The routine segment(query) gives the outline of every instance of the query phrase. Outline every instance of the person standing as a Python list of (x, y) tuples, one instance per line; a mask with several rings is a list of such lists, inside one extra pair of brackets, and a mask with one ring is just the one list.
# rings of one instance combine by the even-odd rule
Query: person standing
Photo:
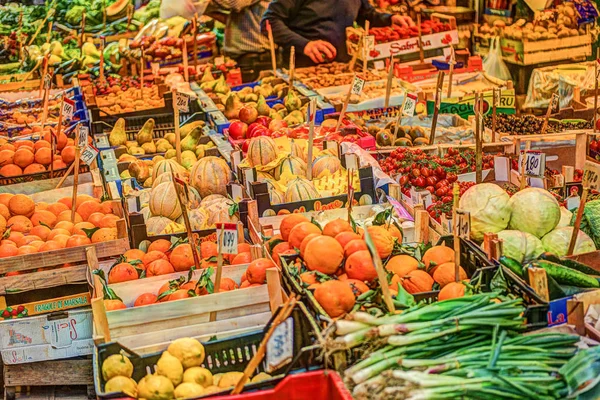
[(346, 42), (346, 28), (353, 25), (354, 21), (364, 26), (365, 20), (369, 21), (372, 27), (388, 26), (392, 24), (408, 26), (414, 22), (408, 17), (377, 12), (368, 0), (274, 0), (269, 4), (262, 21), (262, 31), (266, 32), (266, 20), (271, 24), (275, 43), (284, 48), (284, 60), (288, 57), (291, 46), (295, 46), (296, 60), (296, 66), (305, 66), (334, 61), (347, 62), (350, 58), (347, 53)]

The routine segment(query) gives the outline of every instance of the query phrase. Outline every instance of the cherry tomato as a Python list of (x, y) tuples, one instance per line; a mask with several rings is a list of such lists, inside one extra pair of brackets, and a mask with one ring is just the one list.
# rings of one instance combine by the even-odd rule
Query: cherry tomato
[(432, 194), (436, 193), (435, 192), (435, 188), (432, 186), (426, 186), (428, 187), (424, 188)]
[(447, 182), (452, 183), (456, 182), (458, 178), (456, 174), (454, 173), (448, 173), (446, 176), (446, 178)]
[(416, 178), (420, 176), (421, 174), (420, 170), (418, 168), (414, 168), (411, 173), (412, 173), (412, 175)]
[(426, 186), (425, 178), (424, 178), (420, 176), (414, 179), (414, 185), (418, 187), (422, 188)]
[(436, 190), (435, 194), (440, 197), (445, 196), (447, 193), (447, 188), (445, 187), (441, 187)]
[(427, 178), (427, 177), (431, 176), (431, 170), (429, 168), (423, 167), (420, 170), (420, 174), (425, 177)]
[(428, 186), (430, 186), (434, 187), (437, 183), (438, 182), (438, 178), (434, 176), (430, 176), (426, 178), (426, 182)]

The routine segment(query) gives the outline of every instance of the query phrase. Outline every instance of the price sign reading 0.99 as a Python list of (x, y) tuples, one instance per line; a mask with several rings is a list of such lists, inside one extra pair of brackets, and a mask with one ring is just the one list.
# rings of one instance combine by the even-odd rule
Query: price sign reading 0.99
[(89, 145), (88, 144), (82, 152), (81, 151), (80, 157), (81, 161), (82, 161), (89, 166), (94, 160), (98, 154), (98, 149), (97, 149), (93, 146)]
[(216, 225), (217, 229), (216, 233), (219, 244), (220, 249), (223, 254), (237, 254), (238, 250), (238, 235), (237, 224), (231, 223), (217, 223)]
[(74, 115), (75, 104), (73, 100), (66, 98), (63, 99), (62, 113), (63, 119), (66, 121), (71, 121)]

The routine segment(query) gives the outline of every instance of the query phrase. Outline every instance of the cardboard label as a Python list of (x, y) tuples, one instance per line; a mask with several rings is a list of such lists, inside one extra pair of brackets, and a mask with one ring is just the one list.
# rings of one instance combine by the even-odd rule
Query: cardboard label
[(294, 332), (294, 322), (292, 317), (289, 317), (275, 328), (271, 337), (267, 343), (266, 356), (267, 365), (266, 369), (269, 373), (291, 362), (293, 358)]
[(68, 121), (72, 120), (72, 119), (74, 115), (75, 105), (74, 101), (71, 100), (67, 98), (63, 98), (63, 103), (62, 112), (63, 120)]
[(77, 138), (78, 146), (78, 147), (83, 148), (82, 149), (86, 147), (88, 143), (89, 129), (86, 125), (82, 124), (80, 124), (78, 128)]
[(410, 191), (411, 201), (413, 205), (422, 204), (425, 208), (429, 207), (432, 203), (432, 197), (430, 192), (426, 190), (418, 191), (413, 187), (411, 187)]
[(90, 166), (99, 153), (98, 149), (91, 145), (86, 145), (86, 146), (80, 155), (80, 160), (82, 161), (89, 166)]
[(417, 95), (410, 93), (406, 93), (406, 100), (405, 105), (403, 111), (403, 115), (410, 116), (414, 116), (417, 103)]
[[(455, 97), (451, 98), (444, 98), (440, 105), (440, 113), (456, 114), (465, 119), (469, 116), (474, 114), (474, 94), (470, 94), (459, 98)], [(516, 114), (515, 101), (515, 92), (512, 90), (502, 90), (498, 100), (497, 113), (512, 114)], [(482, 115), (487, 115), (492, 113), (493, 107), (493, 94), (491, 90), (483, 92)], [(433, 114), (434, 108), (434, 100), (427, 100), (427, 114)]]
[(457, 211), (457, 217), (453, 228), (456, 235), (464, 239), (470, 239), (470, 213), (466, 211)]
[(238, 250), (238, 236), (237, 225), (234, 223), (216, 223), (217, 231), (217, 237), (219, 241), (219, 247), (223, 254), (237, 254)]
[(189, 112), (189, 103), (190, 97), (186, 94), (178, 92), (176, 92), (176, 103), (177, 109), (181, 112), (185, 112), (185, 113)]
[(600, 174), (600, 164), (594, 162), (587, 160), (589, 161), (585, 161), (584, 168), (584, 175), (582, 181), (588, 185), (590, 189), (594, 190), (598, 190), (600, 185), (599, 186)]
[(524, 172), (526, 176), (543, 178), (545, 174), (545, 154), (541, 152), (537, 151), (521, 151), (519, 159), (519, 165), (522, 165), (523, 161), (523, 157), (526, 156), (525, 163)]
[(158, 75), (160, 70), (160, 64), (158, 63), (151, 63), (150, 66), (151, 66), (151, 70), (153, 75)]
[(52, 77), (50, 74), (46, 74), (44, 77), (43, 85), (44, 89), (50, 90), (52, 81)]
[(355, 76), (353, 80), (352, 85), (351, 93), (356, 95), (360, 95), (363, 89), (365, 83), (364, 79), (357, 75), (358, 76)]

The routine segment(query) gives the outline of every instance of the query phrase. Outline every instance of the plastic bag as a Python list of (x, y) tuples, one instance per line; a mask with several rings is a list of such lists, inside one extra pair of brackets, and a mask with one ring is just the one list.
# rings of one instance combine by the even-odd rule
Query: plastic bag
[(195, 13), (202, 15), (205, 11), (209, 1), (201, 1), (195, 2), (191, 0), (163, 0), (161, 4), (160, 13), (160, 17), (163, 19), (167, 19), (176, 16), (180, 16), (187, 19), (192, 19)]
[(508, 68), (502, 58), (502, 54), (500, 46), (500, 37), (496, 37), (491, 40), (490, 50), (483, 62), (483, 67), (485, 72), (494, 77), (503, 80), (507, 81), (512, 79), (510, 72)]

